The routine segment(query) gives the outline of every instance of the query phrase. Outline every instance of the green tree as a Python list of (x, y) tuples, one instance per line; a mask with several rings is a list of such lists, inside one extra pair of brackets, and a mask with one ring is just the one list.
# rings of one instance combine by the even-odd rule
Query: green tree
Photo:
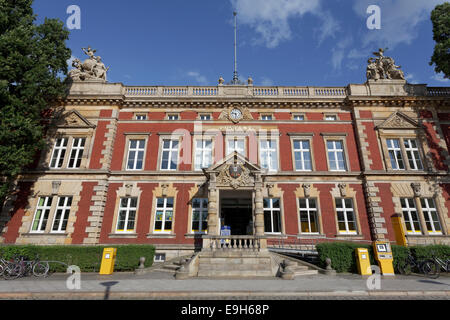
[(433, 26), (433, 38), (436, 43), (433, 55), (431, 59), (430, 65), (435, 64), (435, 72), (438, 73), (442, 72), (444, 74), (444, 78), (450, 78), (450, 2), (446, 2), (442, 4), (435, 7), (431, 14), (431, 19)]
[(67, 48), (65, 43), (69, 36), (69, 32), (62, 21), (55, 19), (45, 19), (44, 23), (40, 25), (36, 24), (36, 17), (33, 12), (32, 5), (33, 0), (0, 0), (0, 208), (19, 174), (28, 166), (33, 163), (39, 150), (44, 146), (44, 126), (43, 115), (54, 100), (64, 96), (66, 89), (64, 79), (68, 71), (67, 61), (71, 55), (71, 51)]

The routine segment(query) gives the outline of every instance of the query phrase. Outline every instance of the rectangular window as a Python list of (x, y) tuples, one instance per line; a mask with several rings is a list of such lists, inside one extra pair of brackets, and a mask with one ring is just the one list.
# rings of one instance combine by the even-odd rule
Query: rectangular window
[(260, 159), (261, 167), (270, 171), (278, 171), (278, 162), (277, 145), (277, 141), (275, 140), (261, 140), (260, 143)]
[(206, 233), (207, 231), (208, 209), (208, 199), (196, 198), (192, 200), (192, 232), (197, 233)]
[(36, 233), (41, 233), (45, 232), (46, 227), (50, 212), (52, 203), (52, 197), (40, 197), (38, 201), (38, 206), (37, 204), (36, 210), (33, 221), (32, 226), (31, 232)]
[(137, 198), (120, 198), (120, 204), (117, 225), (116, 232), (121, 233), (133, 232), (135, 228), (135, 224), (137, 207)]
[(429, 235), (430, 234), (442, 234), (442, 232), (439, 218), (435, 203), (433, 199), (431, 198), (422, 198), (424, 199), (420, 199), (421, 203), (422, 211), (424, 215), (424, 218)]
[(329, 165), (330, 171), (345, 171), (346, 169), (346, 163), (345, 158), (344, 147), (343, 142), (338, 140), (333, 141), (329, 140), (331, 141), (327, 141), (327, 146)]
[(263, 200), (264, 207), (264, 211), (265, 233), (281, 233), (281, 219), (280, 198), (267, 198)]
[(143, 165), (145, 148), (145, 140), (136, 140), (132, 139), (134, 140), (130, 140), (129, 144), (128, 155), (127, 166), (127, 170), (141, 170), (143, 169)]
[(142, 114), (138, 114), (137, 116), (136, 114), (136, 120), (142, 121), (147, 120), (147, 116)]
[(304, 119), (304, 115), (294, 115), (293, 118), (293, 120), (300, 121), (304, 121), (305, 117)]
[(63, 164), (68, 143), (68, 138), (57, 138), (54, 146), (50, 168), (55, 169), (60, 168), (64, 165)]
[(154, 231), (157, 232), (161, 232), (170, 233), (172, 229), (173, 218), (174, 202), (174, 198), (157, 198), (157, 202), (155, 218)]
[(211, 120), (211, 115), (207, 114), (201, 114), (200, 116), (200, 120), (207, 121)]
[(179, 115), (177, 114), (169, 114), (167, 118), (169, 120), (173, 120), (171, 121), (177, 120), (179, 119)]
[(72, 203), (72, 197), (59, 197), (58, 200), (54, 219), (52, 228), (52, 232), (54, 233), (65, 232), (66, 230), (69, 216)]
[(412, 170), (423, 170), (423, 166), (420, 158), (419, 151), (416, 140), (412, 139), (404, 139), (404, 144), (405, 150), (410, 168)]
[(337, 116), (335, 115), (326, 115), (325, 118), (326, 121), (335, 121), (337, 120)]
[(349, 198), (343, 199), (345, 198), (337, 198), (335, 200), (337, 215), (339, 234), (357, 234), (356, 223), (353, 207), (353, 200)]
[(164, 139), (163, 142), (162, 154), (161, 165), (161, 170), (175, 170), (177, 169), (178, 159), (178, 148), (179, 142), (178, 140), (174, 140)]
[(236, 138), (232, 139), (228, 139), (227, 142), (227, 155), (228, 155), (236, 151), (238, 153), (244, 156), (245, 156), (245, 140), (243, 139), (239, 139)]
[(311, 153), (309, 140), (294, 140), (293, 143), (294, 152), (295, 166), (295, 170), (300, 171), (311, 171), (312, 169)]
[(195, 157), (195, 170), (201, 170), (201, 169), (210, 167), (212, 163), (212, 140), (196, 140)]
[(74, 169), (75, 168), (80, 168), (83, 154), (85, 146), (86, 138), (74, 138), (72, 142), (72, 146), (68, 166), (68, 168)]
[(387, 139), (387, 144), (389, 156), (390, 157), (391, 167), (394, 170), (404, 170), (405, 168), (401, 150), (400, 145), (400, 141), (397, 139)]
[(318, 224), (317, 209), (316, 200), (309, 198), (299, 198), (299, 210), (301, 230), (302, 233), (319, 233)]
[(272, 115), (262, 115), (261, 118), (261, 120), (265, 121), (269, 121), (273, 119)]
[(421, 234), (421, 229), (418, 214), (415, 203), (414, 198), (402, 198), (400, 199), (404, 220), (406, 226), (407, 232), (407, 233), (412, 234)]

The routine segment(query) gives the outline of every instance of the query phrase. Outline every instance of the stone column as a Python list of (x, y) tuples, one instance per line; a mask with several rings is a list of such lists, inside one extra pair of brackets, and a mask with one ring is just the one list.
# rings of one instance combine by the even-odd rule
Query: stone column
[(219, 235), (218, 226), (218, 192), (216, 184), (216, 177), (213, 173), (210, 178), (208, 192), (208, 235)]
[(264, 237), (264, 219), (263, 196), (263, 183), (260, 175), (258, 174), (255, 178), (255, 206), (254, 210), (255, 232), (255, 236), (260, 238), (261, 244), (260, 243), (261, 249), (267, 248), (267, 243)]

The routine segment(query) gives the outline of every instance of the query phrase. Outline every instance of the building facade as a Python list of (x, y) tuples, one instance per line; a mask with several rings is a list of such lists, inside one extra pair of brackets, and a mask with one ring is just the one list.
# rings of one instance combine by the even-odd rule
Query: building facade
[(132, 87), (117, 83), (78, 79), (72, 83), (68, 97), (54, 107), (53, 125), (48, 133), (48, 148), (42, 152), (36, 167), (23, 173), (18, 181), (16, 194), (4, 205), (0, 218), (0, 244), (72, 245), (117, 244), (154, 244), (159, 252), (169, 256), (183, 254), (204, 247), (227, 226), (231, 235), (262, 239), (269, 248), (281, 239), (385, 240), (395, 242), (395, 235), (391, 221), (392, 215), (401, 214), (408, 244), (450, 243), (450, 154), (450, 88), (438, 88), (409, 84), (404, 80), (378, 79), (336, 88), (314, 87), (255, 87), (251, 80), (246, 85), (226, 85), (221, 78), (217, 87)]

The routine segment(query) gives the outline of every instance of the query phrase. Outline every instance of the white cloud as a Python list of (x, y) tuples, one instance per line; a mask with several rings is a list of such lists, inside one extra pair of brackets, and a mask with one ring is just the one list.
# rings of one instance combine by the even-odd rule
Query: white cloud
[(261, 80), (261, 85), (264, 86), (273, 86), (274, 84), (273, 80), (270, 80), (272, 79), (266, 77), (262, 77)]
[(189, 77), (195, 78), (193, 79), (200, 85), (207, 85), (208, 83), (208, 81), (206, 77), (202, 75), (198, 72), (194, 71), (190, 71), (185, 74)]
[(418, 84), (419, 82), (416, 78), (415, 74), (409, 73), (405, 75), (405, 81), (406, 79), (408, 83), (414, 84)]
[(443, 73), (439, 73), (434, 75), (430, 78), (432, 79), (439, 82), (450, 82), (450, 79), (446, 78), (444, 78), (444, 74)]
[[(364, 47), (376, 45), (378, 47), (388, 47), (392, 49), (401, 44), (409, 44), (418, 36), (418, 25), (423, 22), (430, 19), (430, 15), (435, 6), (446, 1), (444, 0), (379, 0), (375, 3), (381, 8), (381, 29), (377, 30), (368, 30), (363, 33), (362, 43)], [(368, 6), (374, 4), (374, 0), (354, 0), (353, 10), (362, 18), (365, 20), (370, 16), (366, 12)]]
[(338, 42), (336, 46), (332, 49), (332, 57), (331, 62), (334, 70), (340, 70), (342, 66), (342, 63), (345, 57), (345, 52), (350, 45), (351, 45), (353, 41), (351, 36), (347, 36), (347, 37)]
[(247, 24), (259, 34), (260, 38), (255, 40), (255, 43), (263, 44), (270, 48), (277, 47), (281, 42), (292, 39), (292, 32), (289, 23), (289, 19), (298, 18), (308, 13), (318, 16), (322, 21), (322, 25), (318, 30), (320, 43), (327, 37), (334, 36), (338, 24), (334, 19), (329, 12), (324, 13), (320, 11), (320, 0), (230, 0), (233, 6), (238, 13), (238, 18), (239, 24)]
[(75, 59), (79, 59), (75, 56), (71, 55), (70, 59), (67, 60), (67, 64), (70, 70), (72, 68), (72, 64)]

